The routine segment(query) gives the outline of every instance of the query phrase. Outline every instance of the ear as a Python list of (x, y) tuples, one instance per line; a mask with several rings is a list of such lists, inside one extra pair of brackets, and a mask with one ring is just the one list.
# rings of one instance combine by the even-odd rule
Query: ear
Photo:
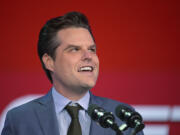
[(42, 60), (46, 68), (47, 69), (53, 72), (54, 70), (54, 62), (53, 58), (46, 53), (42, 56)]

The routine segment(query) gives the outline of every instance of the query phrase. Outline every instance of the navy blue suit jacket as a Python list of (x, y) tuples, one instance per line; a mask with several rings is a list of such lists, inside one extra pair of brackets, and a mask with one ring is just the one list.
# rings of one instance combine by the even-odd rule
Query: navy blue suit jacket
[[(2, 131), (1, 135), (60, 135), (59, 132), (58, 124), (55, 112), (55, 108), (52, 95), (52, 94), (51, 90), (48, 94), (40, 98), (34, 100), (30, 102), (15, 108), (9, 111), (7, 114), (4, 127)], [(115, 115), (114, 111), (117, 105), (122, 104), (122, 103), (109, 99), (95, 96), (91, 94), (90, 95), (90, 104), (95, 104), (103, 108), (107, 111), (109, 112), (113, 112)], [(93, 120), (91, 123), (90, 131), (90, 135), (116, 135), (116, 134), (112, 129), (108, 128), (103, 128), (95, 122)], [(116, 117), (116, 121), (119, 125), (123, 122)], [(124, 135), (129, 135), (130, 133), (130, 129), (125, 132), (124, 131)], [(141, 132), (137, 134), (139, 135), (143, 135), (143, 133)]]

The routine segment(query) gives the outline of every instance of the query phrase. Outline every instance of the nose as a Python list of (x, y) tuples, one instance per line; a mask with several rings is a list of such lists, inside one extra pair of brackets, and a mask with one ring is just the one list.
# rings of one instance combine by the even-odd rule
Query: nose
[(92, 55), (90, 51), (86, 50), (84, 52), (83, 50), (82, 59), (84, 61), (91, 61), (92, 59)]

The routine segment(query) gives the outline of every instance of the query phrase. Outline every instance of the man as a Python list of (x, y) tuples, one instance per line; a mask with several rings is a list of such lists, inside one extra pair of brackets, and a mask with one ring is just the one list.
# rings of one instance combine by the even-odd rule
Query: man
[[(60, 17), (54, 18), (48, 21), (41, 30), (40, 32), (38, 44), (38, 53), (43, 67), (47, 75), (53, 86), (49, 93), (45, 96), (13, 109), (8, 112), (7, 115), (2, 135), (76, 135), (114, 135), (116, 134), (112, 129), (108, 128), (106, 129), (97, 124), (96, 122), (92, 121), (87, 112), (89, 104), (95, 104), (110, 112), (114, 112), (117, 105), (123, 104), (109, 99), (94, 96), (89, 90), (95, 85), (98, 76), (99, 68), (99, 61), (96, 52), (96, 46), (87, 18), (82, 14), (78, 12), (71, 12)], [(81, 108), (77, 111), (78, 119), (74, 120), (69, 108)], [(122, 121), (116, 118), (118, 124), (122, 124)], [(129, 135), (131, 131), (127, 130), (124, 134)], [(138, 135), (143, 135), (141, 131)], [(76, 121), (74, 125), (72, 124)]]

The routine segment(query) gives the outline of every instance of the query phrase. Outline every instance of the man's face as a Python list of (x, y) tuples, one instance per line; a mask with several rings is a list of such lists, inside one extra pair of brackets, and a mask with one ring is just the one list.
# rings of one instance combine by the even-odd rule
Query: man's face
[(96, 46), (92, 37), (90, 33), (87, 29), (83, 28), (75, 28), (71, 27), (73, 28), (68, 28), (60, 30), (57, 34), (57, 39), (61, 42), (60, 46), (56, 49), (56, 56), (54, 61), (53, 62), (53, 68), (51, 69), (52, 73), (53, 83), (54, 85), (58, 85), (62, 88), (72, 90), (75, 92), (82, 92), (87, 90), (91, 88), (95, 85), (98, 75), (99, 69), (99, 61), (96, 52)]

